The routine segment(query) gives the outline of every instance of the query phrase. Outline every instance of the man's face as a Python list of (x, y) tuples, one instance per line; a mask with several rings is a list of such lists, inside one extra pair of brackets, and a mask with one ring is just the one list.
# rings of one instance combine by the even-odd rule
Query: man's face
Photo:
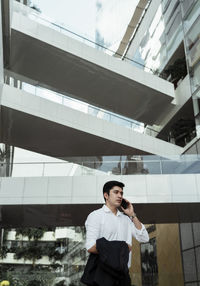
[(107, 203), (111, 206), (119, 207), (121, 204), (123, 196), (123, 192), (122, 188), (118, 187), (119, 186), (114, 186), (110, 191), (109, 196), (106, 192), (104, 195), (104, 196), (106, 199), (106, 203)]

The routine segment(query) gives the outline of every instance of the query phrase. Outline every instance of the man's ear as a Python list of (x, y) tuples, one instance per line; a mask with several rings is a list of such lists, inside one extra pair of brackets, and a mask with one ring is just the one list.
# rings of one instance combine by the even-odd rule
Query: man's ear
[(106, 193), (104, 193), (104, 197), (107, 201), (108, 198), (108, 194)]

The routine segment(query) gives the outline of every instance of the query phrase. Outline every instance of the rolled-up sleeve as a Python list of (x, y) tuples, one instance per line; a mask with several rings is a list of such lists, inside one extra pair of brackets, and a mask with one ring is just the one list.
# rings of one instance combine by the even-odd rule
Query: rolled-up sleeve
[(91, 248), (92, 246), (96, 244), (96, 240), (99, 238), (101, 225), (100, 221), (101, 217), (95, 212), (89, 214), (85, 223), (86, 231), (86, 242), (85, 246), (87, 250)]
[(142, 223), (142, 228), (140, 230), (136, 228), (134, 224), (132, 224), (132, 234), (135, 238), (137, 241), (142, 242), (144, 243), (149, 241), (149, 235), (144, 225)]

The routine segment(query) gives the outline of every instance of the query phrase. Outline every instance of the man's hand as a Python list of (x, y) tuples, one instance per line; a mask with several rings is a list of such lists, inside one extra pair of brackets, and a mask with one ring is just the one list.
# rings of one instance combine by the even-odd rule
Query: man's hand
[(88, 250), (89, 254), (90, 253), (98, 254), (98, 252), (96, 248), (96, 244), (94, 245), (89, 249)]
[(126, 199), (123, 199), (128, 203), (128, 207), (125, 209), (121, 206), (122, 209), (125, 214), (129, 216), (129, 217), (134, 216), (133, 220), (132, 220), (136, 228), (140, 230), (141, 228), (142, 230), (142, 225), (141, 223), (136, 216), (134, 212), (134, 209), (132, 204)]
[(123, 199), (128, 203), (128, 207), (125, 209), (121, 206), (122, 209), (124, 213), (130, 217), (130, 216), (134, 216), (135, 212), (134, 214), (134, 209), (132, 204), (126, 199)]
[(132, 250), (132, 246), (128, 244), (129, 252), (133, 251)]

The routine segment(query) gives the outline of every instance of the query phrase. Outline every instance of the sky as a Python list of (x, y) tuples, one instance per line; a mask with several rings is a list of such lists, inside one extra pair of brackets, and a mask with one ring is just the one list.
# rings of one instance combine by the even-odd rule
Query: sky
[(41, 12), (52, 20), (63, 25), (68, 29), (72, 31), (88, 38), (91, 40), (95, 41), (95, 32), (97, 29), (103, 39), (106, 46), (113, 49), (117, 49), (122, 38), (126, 30), (127, 26), (130, 21), (136, 6), (139, 0), (69, 0), (31, 0), (31, 3), (37, 6), (41, 11)]

